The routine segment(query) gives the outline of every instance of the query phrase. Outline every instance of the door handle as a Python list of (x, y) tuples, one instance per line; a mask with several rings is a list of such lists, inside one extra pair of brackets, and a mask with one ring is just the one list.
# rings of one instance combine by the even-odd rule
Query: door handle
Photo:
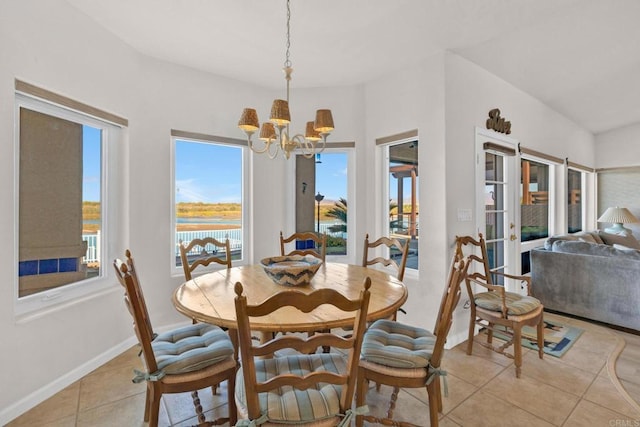
[(512, 241), (517, 240), (517, 236), (515, 234), (511, 234), (510, 236), (510, 240)]

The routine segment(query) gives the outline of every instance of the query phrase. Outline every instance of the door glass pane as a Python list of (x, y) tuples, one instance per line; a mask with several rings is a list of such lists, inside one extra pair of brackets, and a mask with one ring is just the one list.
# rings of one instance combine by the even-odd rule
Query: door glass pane
[[(486, 241), (487, 255), (491, 271), (504, 271), (505, 265), (507, 245), (506, 234), (509, 230), (507, 226), (509, 215), (507, 204), (508, 199), (507, 195), (508, 187), (506, 171), (506, 157), (495, 153), (485, 152), (485, 192), (484, 196), (485, 212), (485, 225), (484, 236)], [(504, 284), (501, 276), (492, 275), (493, 284)]]
[(548, 237), (549, 221), (549, 204), (550, 172), (549, 165), (529, 160), (521, 159), (521, 242), (545, 238)]
[(418, 269), (419, 209), (418, 195), (419, 191), (418, 172), (418, 140), (388, 146), (389, 161), (388, 165), (389, 205), (384, 207), (389, 218), (389, 232), (390, 236), (409, 240), (410, 249), (407, 261), (407, 268)]
[(573, 233), (578, 232), (583, 230), (582, 217), (582, 172), (570, 169), (568, 171), (568, 232)]
[(348, 157), (347, 152), (324, 152), (316, 155), (315, 165), (316, 193), (316, 231), (327, 234), (327, 255), (347, 255), (347, 209), (348, 203), (347, 199), (348, 177), (347, 173)]

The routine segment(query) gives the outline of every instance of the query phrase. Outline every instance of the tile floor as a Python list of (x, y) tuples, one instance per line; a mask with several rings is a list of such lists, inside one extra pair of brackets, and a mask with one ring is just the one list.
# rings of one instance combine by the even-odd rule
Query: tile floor
[[(448, 397), (443, 397), (444, 410), (440, 420), (440, 426), (594, 426), (613, 427), (640, 426), (640, 363), (640, 336), (623, 333), (574, 319), (548, 314), (546, 318), (555, 318), (586, 330), (563, 358), (546, 357), (538, 360), (537, 352), (525, 349), (522, 376), (516, 380), (512, 361), (477, 344), (471, 357), (465, 354), (466, 342), (445, 352), (443, 366), (448, 372)], [(11, 422), (6, 427), (31, 426), (142, 426), (145, 386), (131, 382), (133, 368), (142, 368), (137, 356), (138, 348), (134, 347)], [(424, 389), (401, 390), (395, 412), (399, 419), (420, 426), (429, 426), (427, 395)], [(166, 395), (161, 405), (160, 426), (185, 426), (197, 424), (190, 394)], [(215, 397), (207, 389), (200, 392), (201, 401), (209, 419), (226, 413), (226, 388), (224, 383)], [(379, 394), (373, 387), (366, 398), (372, 413), (385, 412), (390, 389), (383, 387)], [(628, 343), (620, 354), (624, 340)]]

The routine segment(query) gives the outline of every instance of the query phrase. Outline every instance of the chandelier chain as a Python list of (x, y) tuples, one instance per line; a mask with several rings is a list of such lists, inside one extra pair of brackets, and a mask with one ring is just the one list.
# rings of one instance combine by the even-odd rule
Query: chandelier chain
[(290, 19), (291, 15), (290, 10), (290, 0), (287, 0), (287, 23), (286, 44), (286, 55), (284, 65), (285, 69), (287, 67), (291, 67), (290, 54)]

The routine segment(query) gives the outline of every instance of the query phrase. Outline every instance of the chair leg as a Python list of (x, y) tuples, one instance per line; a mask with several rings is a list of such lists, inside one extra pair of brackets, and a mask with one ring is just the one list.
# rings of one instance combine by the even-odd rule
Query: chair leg
[(539, 321), (537, 325), (537, 339), (538, 349), (539, 359), (543, 359), (544, 350), (543, 352), (544, 344), (544, 323), (543, 316), (541, 313)]
[(467, 355), (471, 355), (472, 353), (473, 344), (475, 328), (475, 314), (472, 310), (470, 320), (468, 336), (467, 349)]
[(520, 379), (522, 360), (522, 352), (521, 331), (522, 325), (518, 324), (515, 324), (513, 330), (513, 335), (514, 357), (514, 363), (516, 371), (516, 377)]
[(490, 322), (488, 323), (487, 332), (487, 343), (491, 344), (493, 339), (493, 333), (494, 323)]
[(149, 417), (150, 411), (152, 392), (151, 388), (151, 384), (147, 381), (147, 387), (145, 401), (144, 421), (147, 422), (149, 421)]
[(438, 420), (439, 416), (438, 401), (439, 390), (437, 390), (436, 384), (438, 383), (437, 378), (426, 386), (428, 395), (430, 422), (430, 427), (438, 427)]
[(157, 427), (158, 425), (160, 404), (162, 394), (158, 388), (152, 385), (151, 388), (151, 396), (149, 411), (150, 411), (149, 416), (149, 427)]
[(228, 403), (229, 425), (234, 426), (237, 421), (237, 409), (235, 399), (235, 374), (231, 374), (227, 381), (228, 391), (227, 399)]
[[(358, 374), (356, 386), (356, 407), (361, 407), (365, 404), (367, 391), (367, 381), (364, 372), (364, 370), (360, 367)], [(364, 415), (356, 415), (355, 422), (356, 427), (363, 427), (364, 421)]]
[(436, 385), (434, 386), (436, 394), (438, 406), (438, 412), (442, 413), (443, 412), (443, 408), (442, 397), (441, 388), (440, 377), (436, 376), (433, 381)]

